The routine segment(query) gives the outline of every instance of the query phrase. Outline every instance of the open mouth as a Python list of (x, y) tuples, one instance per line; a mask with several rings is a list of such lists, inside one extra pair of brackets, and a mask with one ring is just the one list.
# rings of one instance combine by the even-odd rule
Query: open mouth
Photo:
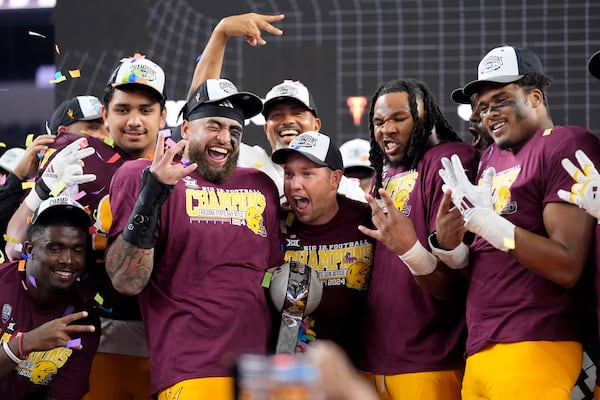
[(227, 158), (229, 154), (229, 150), (225, 148), (218, 146), (212, 146), (207, 148), (208, 157), (213, 161), (217, 163), (221, 163), (225, 161)]

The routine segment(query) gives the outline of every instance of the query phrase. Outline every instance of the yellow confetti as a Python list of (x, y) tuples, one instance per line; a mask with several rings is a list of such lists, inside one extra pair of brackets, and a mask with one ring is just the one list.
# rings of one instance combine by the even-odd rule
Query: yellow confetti
[(49, 83), (59, 83), (65, 81), (67, 78), (63, 75), (64, 76), (60, 76), (58, 79), (50, 80)]
[(504, 246), (510, 250), (514, 250), (515, 248), (515, 241), (514, 239), (510, 239), (505, 237), (504, 239), (503, 237), (503, 242)]
[(58, 55), (60, 55), (60, 50), (58, 45), (56, 43), (55, 46), (55, 50)]
[(32, 143), (34, 136), (34, 135), (35, 134), (31, 133), (26, 136), (25, 145), (25, 147), (27, 147)]
[(70, 73), (71, 78), (79, 78), (80, 76), (80, 70), (78, 69), (74, 70), (69, 70), (69, 75)]
[(50, 191), (50, 196), (55, 197), (59, 195), (67, 186), (64, 182), (60, 181), (59, 181), (56, 187), (55, 186), (51, 192)]
[(22, 189), (25, 190), (33, 188), (35, 186), (35, 182), (22, 182)]
[(543, 136), (547, 136), (551, 134), (553, 129), (554, 128), (547, 128), (549, 129), (545, 129), (542, 135)]
[(101, 293), (97, 293), (94, 298), (94, 299), (98, 304), (102, 305), (104, 303), (104, 299), (103, 298), (100, 294)]
[(112, 147), (114, 147), (114, 141), (111, 137), (107, 137), (104, 139), (104, 143)]
[(0, 148), (6, 148), (7, 146), (4, 142), (0, 142)]

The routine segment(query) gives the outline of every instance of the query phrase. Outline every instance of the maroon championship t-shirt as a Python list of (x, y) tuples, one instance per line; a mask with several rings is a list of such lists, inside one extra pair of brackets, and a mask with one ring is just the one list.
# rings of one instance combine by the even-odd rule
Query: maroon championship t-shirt
[[(413, 276), (401, 259), (384, 245), (377, 243), (372, 276), (368, 294), (368, 311), (365, 318), (366, 352), (361, 368), (368, 372), (380, 374), (394, 374), (454, 369), (461, 368), (463, 364), (465, 326), (464, 321), (464, 296), (455, 299), (439, 300), (417, 285)], [(416, 169), (400, 167), (384, 169), (383, 185), (395, 204), (412, 222), (419, 242), (428, 249), (428, 235), (435, 230), (435, 219), (443, 194), (441, 187), (443, 183), (438, 172), (442, 167), (441, 158), (457, 154), (461, 159), (468, 175), (474, 177), (477, 169), (478, 156), (473, 146), (460, 142), (443, 142), (427, 150)]]
[(314, 329), (317, 339), (331, 340), (339, 344), (346, 352), (353, 362), (357, 362), (358, 352), (363, 343), (362, 320), (374, 253), (374, 240), (358, 231), (358, 225), (371, 226), (371, 210), (368, 204), (352, 200), (338, 195), (339, 210), (332, 220), (323, 225), (306, 225), (295, 219), (285, 234), (285, 259), (303, 262), (318, 272), (323, 285), (323, 294), (318, 308), (310, 315), (314, 320)]
[(63, 302), (51, 308), (41, 308), (31, 300), (24, 285), (25, 271), (19, 271), (18, 262), (0, 264), (0, 305), (2, 309), (0, 328), (1, 342), (8, 341), (19, 332), (28, 332), (51, 320), (86, 309), (90, 314), (86, 319), (75, 321), (74, 324), (92, 324), (96, 326), (96, 331), (92, 333), (80, 333), (73, 335), (71, 339), (81, 339), (82, 350), (60, 347), (49, 351), (33, 352), (7, 375), (0, 379), (0, 397), (4, 400), (19, 400), (27, 398), (44, 398), (49, 397), (67, 400), (80, 400), (88, 390), (88, 378), (93, 358), (99, 343), (100, 325), (98, 318), (92, 310), (84, 308), (80, 299), (74, 292), (66, 296)]
[[(510, 254), (496, 249), (483, 238), (476, 236), (471, 248), (470, 264), (473, 269), (467, 297), (467, 319), (468, 331), (467, 352), (470, 356), (490, 344), (538, 340), (556, 341), (571, 340), (581, 340), (579, 329), (580, 307), (576, 304), (575, 291), (563, 288), (524, 267)], [(563, 201), (556, 194), (561, 189), (570, 191), (574, 181), (561, 166), (561, 159), (568, 158), (578, 165), (574, 155), (577, 149), (583, 149), (596, 165), (600, 165), (600, 150), (597, 139), (584, 128), (557, 126), (552, 129), (540, 130), (516, 152), (500, 149), (494, 144), (482, 153), (480, 173), (489, 167), (494, 167), (496, 174), (493, 184), (493, 199), (496, 212), (517, 226), (543, 236), (549, 236), (544, 227), (543, 210), (548, 203)]]
[(81, 289), (87, 300), (92, 301), (96, 304), (102, 316), (116, 319), (137, 320), (141, 318), (136, 297), (121, 295), (113, 288), (104, 266), (104, 254), (107, 243), (108, 234), (112, 220), (109, 201), (109, 190), (110, 182), (114, 173), (129, 157), (116, 146), (112, 146), (102, 139), (81, 134), (69, 133), (62, 133), (56, 137), (55, 141), (46, 152), (40, 166), (39, 177), (57, 152), (78, 139), (85, 137), (88, 142), (88, 146), (95, 148), (95, 153), (83, 159), (83, 174), (96, 174), (96, 179), (91, 182), (79, 184), (77, 193), (72, 194), (72, 197), (88, 209), (94, 219), (94, 226), (92, 230), (92, 241), (96, 263), (88, 269), (81, 279)]
[[(271, 331), (271, 316), (265, 292), (261, 284), (266, 269), (284, 263), (278, 214), (279, 197), (276, 187), (267, 175), (255, 169), (237, 168), (225, 183), (217, 184), (207, 181), (196, 171), (178, 182), (162, 207), (155, 236), (155, 261), (150, 282), (138, 296), (147, 334), (151, 367), (151, 392), (155, 393), (182, 380), (205, 377), (231, 376), (233, 363), (240, 353), (265, 353)], [(130, 216), (140, 189), (142, 171), (151, 162), (139, 160), (125, 163), (115, 174), (110, 189), (113, 219), (110, 235), (112, 241), (122, 231)]]

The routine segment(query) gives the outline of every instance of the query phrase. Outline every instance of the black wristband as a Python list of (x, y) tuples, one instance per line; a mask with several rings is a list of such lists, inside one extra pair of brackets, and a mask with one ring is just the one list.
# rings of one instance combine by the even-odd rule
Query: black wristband
[(148, 249), (154, 247), (154, 234), (158, 221), (161, 206), (167, 199), (174, 187), (174, 185), (165, 184), (161, 182), (150, 172), (149, 166), (142, 171), (142, 184), (138, 197), (131, 215), (122, 233), (123, 240), (139, 248)]
[(450, 251), (452, 249), (447, 249), (441, 246), (438, 241), (437, 238), (437, 233), (438, 232), (434, 231), (429, 235), (428, 239), (432, 246), (438, 249), (446, 251)]
[(38, 196), (41, 200), (45, 200), (49, 198), (51, 190), (50, 189), (45, 183), (41, 177), (35, 182), (34, 189)]

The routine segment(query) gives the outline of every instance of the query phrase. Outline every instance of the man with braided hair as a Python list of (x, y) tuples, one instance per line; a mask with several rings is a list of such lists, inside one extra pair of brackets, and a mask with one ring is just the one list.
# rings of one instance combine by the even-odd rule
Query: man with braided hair
[[(469, 174), (474, 175), (478, 160), (477, 152), (471, 145), (461, 142), (457, 134), (443, 115), (426, 85), (417, 80), (392, 80), (379, 87), (372, 99), (369, 112), (369, 126), (371, 142), (371, 162), (376, 171), (374, 187), (367, 199), (372, 209), (375, 230), (359, 227), (362, 232), (378, 240), (376, 247), (365, 322), (366, 350), (360, 368), (368, 372), (383, 399), (441, 399), (460, 400), (465, 330), (463, 291), (452, 292), (444, 290), (444, 284), (453, 281), (461, 282), (461, 276), (450, 268), (460, 269), (466, 265), (453, 263), (454, 254), (441, 251), (431, 254), (428, 237), (435, 234), (436, 211), (443, 197), (441, 178), (438, 173), (441, 158), (456, 153), (461, 155)], [(374, 197), (381, 197), (382, 201), (376, 201)]]

